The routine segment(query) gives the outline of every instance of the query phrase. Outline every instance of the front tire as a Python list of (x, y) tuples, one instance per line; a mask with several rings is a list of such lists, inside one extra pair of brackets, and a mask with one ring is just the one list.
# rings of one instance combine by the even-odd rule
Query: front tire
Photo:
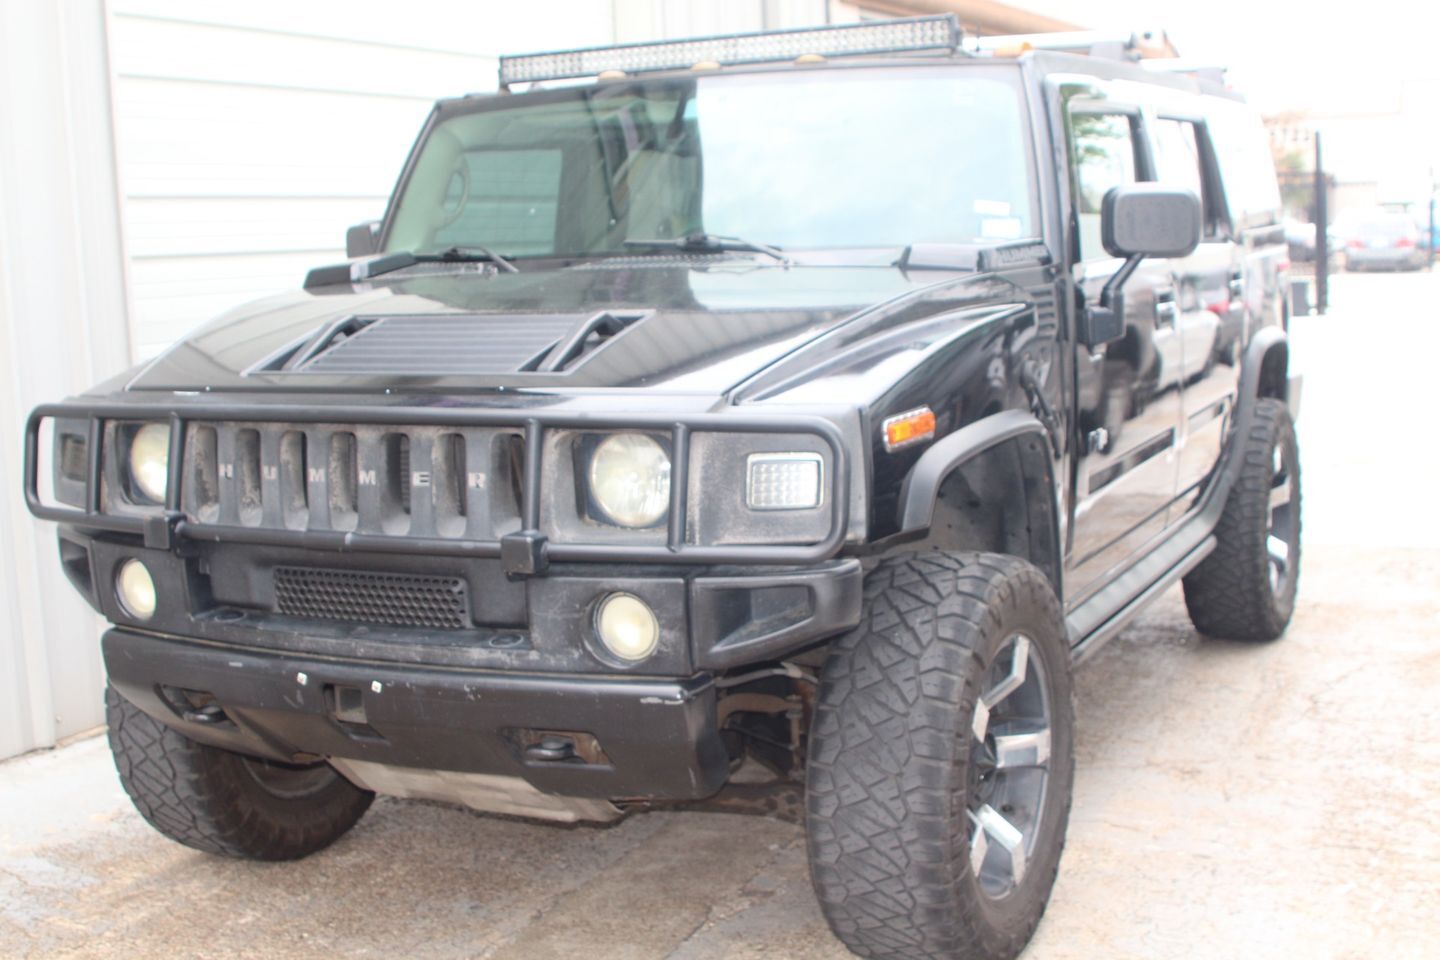
[(862, 624), (835, 642), (824, 669), (809, 747), (807, 778), (808, 841), (813, 883), (830, 928), (852, 951), (869, 958), (1013, 958), (1026, 946), (1044, 913), (1063, 849), (1073, 781), (1073, 725), (1069, 651), (1059, 603), (1048, 580), (1033, 566), (1010, 556), (928, 553), (889, 558), (866, 579)]
[(1185, 601), (1192, 622), (1201, 633), (1217, 638), (1257, 642), (1273, 641), (1284, 633), (1294, 611), (1301, 557), (1301, 499), (1299, 454), (1293, 424), (1283, 401), (1265, 398), (1258, 400), (1248, 436), (1238, 437), (1241, 471), (1228, 496), (1216, 530), (1217, 548), (1183, 580)]
[(299, 859), (326, 847), (354, 826), (372, 802), (374, 794), (358, 789), (327, 765), (294, 767), (266, 762), (195, 742), (149, 716), (107, 686), (106, 707), (109, 742), (121, 783), (142, 816), (160, 833), (180, 843), (205, 852), (241, 858), (271, 861)]

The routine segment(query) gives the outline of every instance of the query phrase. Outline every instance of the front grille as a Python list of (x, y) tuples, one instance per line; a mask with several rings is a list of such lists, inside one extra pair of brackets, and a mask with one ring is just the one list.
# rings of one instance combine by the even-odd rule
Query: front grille
[(465, 580), (452, 577), (408, 575), (290, 567), (277, 567), (273, 573), (279, 611), (285, 615), (326, 620), (436, 629), (464, 629), (470, 626), (468, 597)]

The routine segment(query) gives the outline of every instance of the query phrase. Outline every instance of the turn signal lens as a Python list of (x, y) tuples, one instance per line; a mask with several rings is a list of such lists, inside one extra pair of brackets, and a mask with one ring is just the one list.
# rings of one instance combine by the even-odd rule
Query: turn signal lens
[(653, 654), (658, 646), (659, 634), (658, 622), (654, 613), (642, 600), (630, 594), (614, 593), (603, 599), (596, 610), (595, 623), (596, 633), (607, 651), (625, 661), (640, 661)]
[(783, 510), (808, 509), (820, 506), (822, 495), (822, 458), (818, 453), (796, 452), (792, 453), (769, 453), (748, 455), (746, 505), (753, 510)]
[(886, 419), (883, 424), (885, 450), (891, 451), (933, 438), (936, 431), (936, 417), (932, 410), (926, 406)]
[(116, 577), (116, 592), (122, 606), (129, 615), (140, 620), (148, 620), (153, 617), (157, 606), (157, 595), (153, 578), (143, 563), (137, 559), (132, 558), (124, 561), (118, 569)]

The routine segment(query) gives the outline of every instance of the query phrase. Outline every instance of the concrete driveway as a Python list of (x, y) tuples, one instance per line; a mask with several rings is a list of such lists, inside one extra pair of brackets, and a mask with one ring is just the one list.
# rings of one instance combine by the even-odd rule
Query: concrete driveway
[[(1175, 590), (1078, 673), (1078, 779), (1068, 847), (1052, 902), (1027, 958), (1430, 957), (1440, 955), (1440, 513), (1433, 490), (1440, 464), (1432, 400), (1440, 350), (1440, 274), (1338, 277), (1332, 317), (1297, 319), (1294, 353), (1308, 376), (1300, 431), (1304, 458), (1306, 546), (1300, 604), (1287, 637), (1259, 648), (1199, 639)], [(0, 765), (0, 956), (556, 958), (837, 958), (849, 956), (829, 935), (810, 892), (801, 828), (780, 821), (714, 813), (649, 813), (608, 828), (538, 826), (425, 803), (379, 800), (357, 829), (326, 852), (294, 865), (262, 865), (217, 859), (171, 844), (141, 822), (118, 787), (103, 739), (93, 738)]]

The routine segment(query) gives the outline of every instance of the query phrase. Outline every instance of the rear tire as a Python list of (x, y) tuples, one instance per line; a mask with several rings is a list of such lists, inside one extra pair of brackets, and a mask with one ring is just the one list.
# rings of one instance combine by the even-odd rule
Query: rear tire
[(854, 952), (869, 958), (1014, 958), (1032, 937), (1047, 904), (1063, 848), (1073, 780), (1073, 727), (1069, 652), (1059, 604), (1048, 580), (1034, 566), (1009, 556), (929, 553), (889, 558), (865, 580), (865, 613), (857, 629), (837, 640), (825, 664), (809, 746), (807, 824), (812, 877), (822, 909), (834, 933)]
[(358, 789), (325, 764), (303, 767), (275, 764), (197, 743), (149, 716), (107, 686), (106, 707), (109, 742), (122, 785), (141, 815), (158, 831), (173, 840), (204, 852), (242, 858), (272, 861), (298, 859), (326, 847), (352, 828), (371, 804), (374, 794)]
[(1189, 617), (1200, 632), (1216, 638), (1257, 642), (1272, 641), (1283, 634), (1293, 614), (1301, 560), (1301, 498), (1299, 452), (1287, 406), (1277, 399), (1259, 399), (1248, 435), (1240, 438), (1241, 471), (1227, 498), (1216, 532), (1217, 548), (1182, 581)]

